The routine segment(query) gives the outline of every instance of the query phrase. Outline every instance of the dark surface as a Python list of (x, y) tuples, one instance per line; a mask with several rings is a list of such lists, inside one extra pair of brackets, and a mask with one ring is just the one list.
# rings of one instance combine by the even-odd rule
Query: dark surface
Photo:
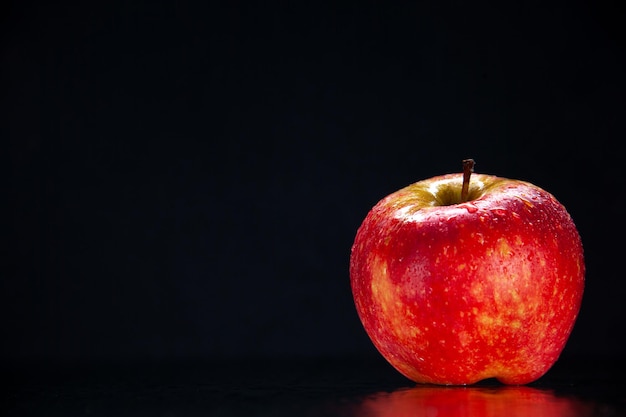
[(563, 358), (543, 377), (534, 383), (521, 387), (504, 386), (493, 379), (472, 386), (460, 387), (417, 386), (400, 375), (380, 358), (336, 358), (332, 359), (197, 362), (159, 363), (114, 363), (95, 365), (43, 365), (12, 368), (8, 374), (13, 383), (3, 391), (4, 416), (295, 416), (299, 415), (316, 416), (477, 416), (539, 417), (626, 416), (626, 388), (622, 374), (624, 359), (601, 359)]

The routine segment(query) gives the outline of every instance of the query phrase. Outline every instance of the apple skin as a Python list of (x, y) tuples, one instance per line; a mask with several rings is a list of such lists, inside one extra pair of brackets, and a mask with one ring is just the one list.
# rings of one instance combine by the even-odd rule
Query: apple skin
[(371, 209), (357, 232), (350, 256), (350, 281), (356, 309), (367, 334), (383, 357), (404, 376), (418, 383), (454, 385), (472, 384), (487, 378), (495, 378), (505, 384), (518, 385), (530, 383), (545, 374), (559, 357), (573, 328), (582, 300), (585, 270), (581, 239), (572, 219), (564, 207), (548, 192), (527, 182), (480, 174), (471, 175), (467, 202), (461, 202), (462, 174), (449, 174), (414, 183), (384, 198)]

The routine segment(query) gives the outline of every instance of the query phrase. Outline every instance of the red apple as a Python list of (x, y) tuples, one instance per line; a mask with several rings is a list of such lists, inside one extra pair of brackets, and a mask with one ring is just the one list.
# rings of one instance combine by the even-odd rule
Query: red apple
[(568, 212), (549, 192), (527, 182), (480, 174), (471, 175), (473, 160), (463, 174), (444, 175), (417, 182), (389, 195), (376, 204), (367, 215), (357, 232), (350, 257), (350, 280), (356, 308), (365, 330), (382, 356), (402, 374), (418, 383), (449, 384), (471, 384), (487, 378), (496, 378), (504, 384), (527, 384), (543, 376), (557, 360), (570, 335), (580, 308), (583, 293), (585, 268), (580, 236)]

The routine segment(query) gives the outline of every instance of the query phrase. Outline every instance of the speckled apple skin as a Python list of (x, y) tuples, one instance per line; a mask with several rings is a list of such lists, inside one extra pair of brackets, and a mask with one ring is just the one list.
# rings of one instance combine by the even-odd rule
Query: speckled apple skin
[(457, 204), (462, 182), (462, 174), (450, 174), (415, 183), (384, 198), (369, 212), (357, 232), (350, 258), (350, 278), (356, 309), (366, 331), (376, 348), (401, 373), (417, 383), (452, 384), (471, 384), (487, 378), (496, 378), (506, 384), (527, 384), (543, 376), (557, 360), (570, 335), (580, 308), (584, 287), (585, 266), (580, 236), (567, 210), (548, 192), (527, 182), (477, 174), (471, 176), (470, 201)]

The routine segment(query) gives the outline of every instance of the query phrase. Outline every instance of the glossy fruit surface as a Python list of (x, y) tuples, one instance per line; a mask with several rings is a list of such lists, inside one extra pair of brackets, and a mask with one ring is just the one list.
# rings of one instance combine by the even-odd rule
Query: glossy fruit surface
[(584, 265), (582, 244), (576, 228), (566, 209), (549, 193), (527, 182), (479, 174), (472, 175), (466, 202), (461, 199), (462, 174), (450, 174), (417, 182), (382, 199), (368, 214), (357, 232), (350, 259), (350, 278), (356, 309), (367, 333), (378, 350), (400, 372), (415, 382), (443, 384), (468, 384), (494, 377), (507, 384), (526, 384), (542, 376), (557, 360), (567, 341), (579, 312), (584, 286)]

